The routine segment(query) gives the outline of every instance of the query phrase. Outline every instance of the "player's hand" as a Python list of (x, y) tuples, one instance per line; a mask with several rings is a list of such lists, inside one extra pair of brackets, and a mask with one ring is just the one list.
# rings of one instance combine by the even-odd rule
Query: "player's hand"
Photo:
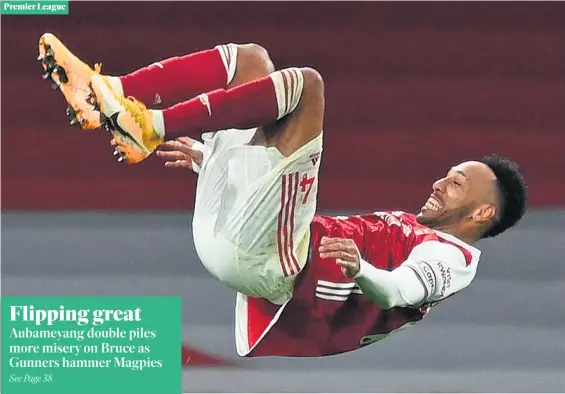
[(192, 169), (192, 161), (193, 161), (200, 166), (203, 160), (203, 154), (200, 150), (191, 149), (196, 141), (188, 137), (180, 137), (175, 140), (167, 141), (160, 145), (156, 151), (156, 155), (165, 161), (165, 166), (171, 168), (185, 168)]
[(351, 279), (357, 275), (360, 269), (360, 255), (357, 247), (355, 243), (352, 239), (336, 238), (322, 237), (320, 248), (319, 246), (320, 257), (326, 259), (335, 259), (337, 264), (341, 267), (342, 273), (347, 277)]

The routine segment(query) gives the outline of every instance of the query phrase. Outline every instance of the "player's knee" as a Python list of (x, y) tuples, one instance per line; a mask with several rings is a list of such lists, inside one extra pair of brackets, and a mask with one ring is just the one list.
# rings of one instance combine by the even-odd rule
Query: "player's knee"
[(245, 50), (249, 57), (255, 62), (261, 65), (261, 68), (265, 71), (265, 75), (272, 73), (275, 69), (273, 63), (267, 50), (263, 47), (257, 44), (253, 43), (245, 44)]
[(274, 66), (267, 50), (263, 47), (254, 43), (250, 43), (246, 44), (238, 45), (238, 69), (245, 70), (248, 75), (252, 75), (251, 79), (258, 79), (266, 76), (273, 72), (274, 72)]
[(303, 76), (304, 86), (304, 93), (310, 96), (321, 97), (323, 98), (324, 94), (324, 82), (322, 77), (320, 73), (316, 70), (312, 68), (306, 67), (300, 69)]
[[(277, 121), (284, 118), (293, 120), (287, 128), (287, 121), (274, 126), (273, 130), (283, 130), (276, 139), (275, 145), (284, 156), (291, 154), (306, 143), (319, 135), (322, 131), (325, 105), (324, 92), (324, 83), (321, 74), (313, 68), (305, 67), (301, 68), (288, 68), (275, 72), (270, 75), (274, 85), (277, 100), (278, 112)], [(282, 138), (278, 138), (282, 135), (286, 135)], [(283, 129), (278, 129), (279, 125)]]
[(303, 78), (303, 86), (301, 98), (297, 108), (299, 108), (303, 111), (316, 112), (323, 112), (325, 104), (324, 91), (324, 82), (320, 73), (316, 70), (312, 68), (300, 68)]
[[(298, 108), (299, 113), (303, 113), (305, 117), (310, 118), (315, 124), (317, 120), (322, 121), (325, 106), (324, 87), (324, 82), (320, 73), (316, 70), (312, 68), (300, 68), (303, 76), (303, 89), (302, 96), (299, 103)], [(313, 126), (310, 128), (318, 134), (319, 130), (318, 128)], [(304, 131), (308, 134), (310, 131)]]
[(282, 70), (271, 75), (275, 86), (279, 114), (278, 119), (285, 117), (293, 121), (281, 123), (282, 132), (276, 140), (275, 145), (284, 156), (289, 156), (306, 144), (320, 135), (323, 129), (324, 114), (325, 110), (324, 83), (322, 76), (318, 71), (312, 68), (305, 67), (303, 68), (293, 68)]

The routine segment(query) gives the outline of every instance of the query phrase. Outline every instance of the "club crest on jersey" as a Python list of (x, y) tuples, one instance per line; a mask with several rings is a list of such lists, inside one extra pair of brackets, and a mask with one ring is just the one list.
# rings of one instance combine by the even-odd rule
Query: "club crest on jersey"
[(406, 223), (402, 220), (404, 213), (400, 211), (394, 211), (392, 212), (374, 212), (374, 215), (380, 218), (386, 222), (390, 226), (396, 226), (401, 228), (405, 236), (410, 236), (414, 230), (412, 224)]

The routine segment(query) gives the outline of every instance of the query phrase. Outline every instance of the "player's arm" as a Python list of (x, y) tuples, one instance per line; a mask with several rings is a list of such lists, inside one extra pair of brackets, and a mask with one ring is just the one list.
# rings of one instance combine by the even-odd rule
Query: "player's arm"
[(474, 276), (474, 270), (467, 268), (464, 255), (455, 246), (430, 241), (417, 246), (403, 264), (392, 271), (378, 269), (362, 259), (354, 242), (348, 239), (330, 238), (324, 238), (321, 243), (320, 252), (322, 258), (336, 258), (336, 263), (341, 266), (343, 274), (355, 280), (364, 294), (384, 309), (399, 307), (417, 306), (444, 298), (468, 285)]
[(388, 309), (396, 307), (401, 307), (421, 305), (426, 300), (426, 290), (422, 283), (413, 270), (402, 266), (392, 271), (378, 269), (367, 262), (361, 259), (359, 272), (353, 277), (358, 285), (362, 292), (383, 309)]

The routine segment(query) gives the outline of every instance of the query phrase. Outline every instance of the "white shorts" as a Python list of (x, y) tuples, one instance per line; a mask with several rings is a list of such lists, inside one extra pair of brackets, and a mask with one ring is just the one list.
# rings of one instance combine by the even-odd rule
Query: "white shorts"
[(205, 148), (204, 160), (199, 173), (193, 222), (194, 241), (198, 255), (209, 272), (234, 290), (251, 297), (265, 298), (277, 304), (285, 303), (292, 295), (295, 278), (305, 265), (308, 253), (311, 223), (315, 214), (317, 202), (318, 174), (322, 150), (322, 134), (288, 157), (284, 157), (276, 148), (247, 145), (257, 129), (239, 130), (232, 129), (203, 134)]

